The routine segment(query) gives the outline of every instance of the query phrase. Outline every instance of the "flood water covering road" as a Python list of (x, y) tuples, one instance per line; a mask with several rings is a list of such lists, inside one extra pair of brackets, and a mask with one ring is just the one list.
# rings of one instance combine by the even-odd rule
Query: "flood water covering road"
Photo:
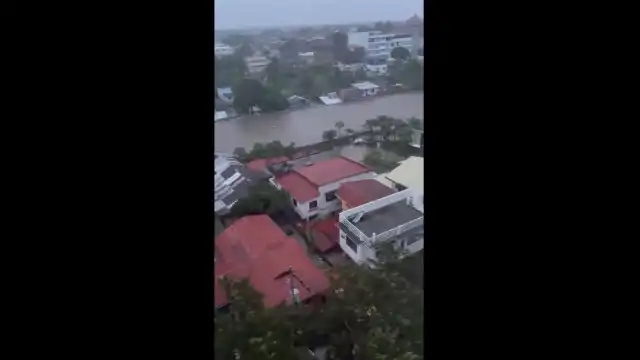
[(306, 145), (323, 141), (322, 134), (325, 130), (334, 129), (335, 122), (340, 121), (344, 122), (345, 126), (343, 130), (349, 128), (360, 131), (366, 120), (382, 115), (405, 119), (411, 117), (423, 118), (423, 110), (424, 104), (422, 92), (415, 92), (385, 96), (368, 100), (331, 106), (317, 106), (307, 109), (254, 116), (250, 116), (229, 120), (217, 121), (214, 126), (215, 132), (215, 150), (219, 152), (226, 152), (231, 153), (237, 147), (243, 147), (249, 150), (257, 142), (265, 143), (278, 140), (286, 145), (293, 141), (299, 146)]

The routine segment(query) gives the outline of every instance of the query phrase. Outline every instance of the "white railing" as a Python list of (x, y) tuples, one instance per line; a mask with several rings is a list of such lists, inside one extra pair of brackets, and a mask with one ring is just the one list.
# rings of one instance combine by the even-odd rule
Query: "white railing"
[(403, 233), (418, 227), (424, 225), (424, 217), (420, 217), (401, 225), (397, 227), (376, 235), (370, 238), (368, 242), (375, 243), (382, 242), (387, 240), (393, 237), (395, 237)]
[(357, 235), (360, 241), (364, 243), (370, 241), (369, 237), (368, 237), (360, 230), (356, 227), (347, 219), (340, 219), (340, 222), (348, 228), (353, 234)]
[(364, 204), (357, 207), (351, 208), (347, 210), (340, 213), (340, 219), (345, 219), (360, 212), (370, 212), (392, 204), (401, 201), (405, 201), (413, 196), (413, 190), (407, 189), (387, 196)]

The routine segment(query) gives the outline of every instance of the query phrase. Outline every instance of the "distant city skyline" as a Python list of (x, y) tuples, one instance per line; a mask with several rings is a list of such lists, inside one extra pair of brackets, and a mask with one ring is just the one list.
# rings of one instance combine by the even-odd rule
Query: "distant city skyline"
[(396, 0), (392, 1), (360, 0), (273, 0), (269, 1), (259, 0), (215, 0), (214, 5), (214, 24), (216, 30), (229, 30), (234, 29), (331, 25), (357, 23), (365, 23), (377, 21), (400, 21), (405, 20), (416, 14), (423, 18), (424, 2), (419, 0)]

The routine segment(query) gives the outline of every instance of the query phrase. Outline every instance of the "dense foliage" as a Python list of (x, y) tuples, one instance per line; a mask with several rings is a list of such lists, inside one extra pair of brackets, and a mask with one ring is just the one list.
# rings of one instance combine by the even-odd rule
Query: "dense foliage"
[(290, 157), (295, 153), (296, 148), (295, 143), (291, 142), (289, 145), (285, 146), (279, 141), (273, 141), (265, 144), (259, 143), (255, 143), (253, 147), (249, 152), (244, 147), (237, 147), (234, 151), (234, 155), (242, 162), (247, 162), (256, 159), (265, 159), (283, 156)]
[(248, 196), (241, 198), (232, 208), (229, 216), (234, 217), (242, 217), (248, 215), (264, 214), (271, 215), (275, 215), (287, 209), (289, 205), (289, 198), (283, 191), (279, 190), (267, 183), (260, 183), (250, 188)]
[(234, 89), (234, 96), (235, 96), (233, 104), (237, 111), (241, 113), (250, 113), (254, 107), (258, 107), (262, 111), (268, 112), (273, 111), (279, 111), (287, 109), (289, 104), (280, 91), (271, 87), (265, 86), (258, 80), (249, 78), (244, 78)]
[(395, 47), (391, 52), (391, 57), (397, 60), (406, 60), (410, 58), (411, 54), (408, 49), (407, 49), (403, 47)]
[[(406, 280), (398, 270), (402, 263), (396, 256), (380, 255), (376, 270), (353, 264), (338, 268), (326, 297), (326, 303), (320, 308), (284, 306), (273, 309), (264, 309), (259, 296), (246, 282), (224, 284), (231, 296), (229, 314), (215, 314), (215, 355), (225, 359), (296, 359), (296, 347), (314, 347), (312, 343), (323, 340), (327, 342), (329, 359), (354, 360), (392, 359), (397, 360), (423, 359), (423, 291)], [(382, 254), (391, 252), (385, 250)]]
[(410, 59), (405, 61), (397, 61), (389, 66), (389, 73), (388, 80), (392, 83), (401, 83), (407, 88), (413, 90), (423, 90), (423, 67), (416, 59)]

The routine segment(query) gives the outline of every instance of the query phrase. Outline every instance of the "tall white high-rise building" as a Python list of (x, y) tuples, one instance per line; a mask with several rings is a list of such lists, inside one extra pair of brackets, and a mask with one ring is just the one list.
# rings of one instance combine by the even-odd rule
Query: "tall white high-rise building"
[(390, 58), (392, 50), (397, 47), (403, 47), (411, 52), (413, 48), (413, 37), (409, 34), (385, 34), (380, 31), (369, 31), (365, 32), (348, 32), (348, 45), (352, 46), (360, 46), (364, 48), (367, 59), (386, 59)]

